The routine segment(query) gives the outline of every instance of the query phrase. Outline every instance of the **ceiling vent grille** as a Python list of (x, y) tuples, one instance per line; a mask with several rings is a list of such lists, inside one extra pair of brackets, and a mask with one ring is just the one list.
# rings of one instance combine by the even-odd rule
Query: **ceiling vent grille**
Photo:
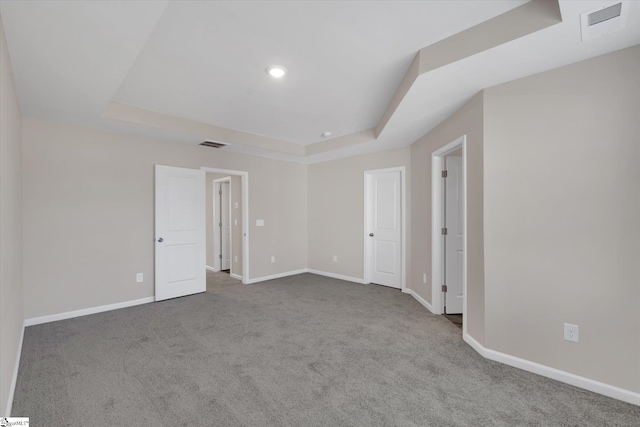
[(229, 145), (229, 144), (218, 142), (206, 140), (201, 143), (198, 145), (214, 148), (221, 148)]
[(624, 29), (628, 10), (628, 2), (622, 1), (594, 10), (589, 11), (581, 14), (581, 24), (582, 40), (585, 41), (593, 39)]

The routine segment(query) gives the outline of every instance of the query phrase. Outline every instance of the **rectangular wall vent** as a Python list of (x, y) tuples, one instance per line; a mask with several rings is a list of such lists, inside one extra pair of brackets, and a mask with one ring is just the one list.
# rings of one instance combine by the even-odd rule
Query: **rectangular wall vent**
[(582, 40), (585, 41), (597, 38), (624, 29), (629, 6), (628, 1), (619, 1), (600, 8), (580, 14), (581, 22), (581, 26)]
[(600, 23), (620, 16), (622, 9), (622, 3), (618, 3), (613, 5), (589, 14), (587, 15), (588, 19), (588, 25), (590, 26), (595, 25)]
[(199, 144), (200, 145), (215, 148), (221, 148), (229, 145), (229, 144), (218, 142), (206, 140)]

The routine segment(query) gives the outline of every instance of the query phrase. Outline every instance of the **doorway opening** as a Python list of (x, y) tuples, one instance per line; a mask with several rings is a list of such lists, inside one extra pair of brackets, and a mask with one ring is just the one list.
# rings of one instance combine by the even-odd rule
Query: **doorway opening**
[[(233, 230), (232, 223), (233, 219), (232, 206), (232, 189), (231, 176), (212, 180), (214, 184), (213, 207), (213, 238), (214, 240), (213, 271), (219, 271), (231, 274), (232, 259), (233, 255)], [(215, 174), (207, 174), (208, 178)], [(237, 225), (237, 217), (235, 220)]]
[(365, 211), (364, 232), (364, 282), (387, 286), (404, 290), (406, 286), (406, 226), (405, 167), (398, 167), (378, 170), (365, 171), (364, 176)]
[[(248, 279), (249, 252), (248, 247), (248, 172), (202, 167), (206, 174), (206, 267), (208, 271), (226, 273), (234, 279), (241, 280), (244, 284)], [(210, 277), (212, 273), (207, 273), (208, 281)]]
[(445, 314), (449, 320), (461, 327), (466, 334), (467, 278), (467, 261), (466, 174), (467, 157), (466, 136), (462, 136), (432, 153), (432, 306), (434, 314)]

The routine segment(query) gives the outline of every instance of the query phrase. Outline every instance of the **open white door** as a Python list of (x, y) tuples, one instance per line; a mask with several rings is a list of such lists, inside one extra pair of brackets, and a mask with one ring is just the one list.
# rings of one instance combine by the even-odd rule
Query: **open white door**
[(402, 185), (401, 172), (397, 170), (392, 171), (366, 172), (366, 226), (368, 234), (367, 250), (368, 280), (373, 283), (401, 289), (402, 279)]
[(205, 214), (205, 172), (201, 170), (156, 165), (155, 180), (155, 300), (158, 301), (206, 291)]
[(445, 226), (447, 230), (445, 237), (445, 282), (447, 289), (445, 296), (446, 314), (459, 314), (463, 312), (463, 268), (464, 262), (463, 251), (464, 247), (463, 226), (463, 162), (462, 157), (446, 157), (446, 164), (447, 176), (445, 180)]

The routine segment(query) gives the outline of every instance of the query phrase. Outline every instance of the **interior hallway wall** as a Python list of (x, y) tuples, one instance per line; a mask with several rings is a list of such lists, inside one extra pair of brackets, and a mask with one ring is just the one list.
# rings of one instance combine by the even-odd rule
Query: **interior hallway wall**
[[(370, 170), (406, 166), (407, 198), (409, 198), (411, 186), (409, 177), (410, 151), (408, 146), (396, 149), (320, 163), (309, 166), (309, 205), (308, 209), (309, 215), (308, 229), (309, 244), (308, 268), (358, 279), (363, 279), (364, 245), (364, 172)], [(411, 213), (410, 209), (411, 203), (407, 199), (407, 235), (409, 240), (411, 235), (410, 224)], [(331, 261), (334, 254), (338, 257), (338, 263)], [(408, 252), (410, 247), (410, 240), (407, 244)], [(409, 254), (406, 262), (410, 262)]]
[(10, 58), (8, 53), (2, 20), (0, 15), (0, 237), (0, 406), (0, 416), (9, 415), (8, 411), (10, 391), (23, 328), (24, 314), (22, 261), (22, 213), (21, 112), (16, 92)]
[[(468, 334), (482, 344), (484, 340), (484, 320), (485, 312), (484, 289), (483, 190), (483, 92), (480, 92), (451, 116), (413, 144), (411, 146), (412, 216), (412, 254), (410, 280), (412, 289), (428, 302), (432, 304), (432, 275), (431, 256), (432, 235), (431, 231), (432, 207), (431, 201), (432, 181), (432, 153), (442, 147), (464, 135), (467, 136), (467, 239), (468, 248), (467, 315)], [(424, 273), (427, 277), (427, 283), (422, 282)]]
[[(640, 45), (494, 87), (485, 90), (485, 170), (486, 344), (492, 349), (629, 390), (640, 391)], [(565, 322), (580, 326), (580, 343), (563, 341), (563, 326)]]
[[(307, 267), (307, 167), (303, 165), (228, 152), (204, 147), (98, 131), (74, 126), (25, 118), (23, 122), (24, 196), (24, 245), (25, 317), (30, 318), (127, 301), (154, 296), (154, 164), (193, 168), (207, 167), (247, 171), (249, 175), (249, 197), (250, 279), (303, 269)], [(134, 277), (139, 272), (144, 272), (145, 282), (136, 284)], [(265, 220), (265, 227), (255, 227), (256, 218)], [(276, 263), (271, 263), (271, 255), (276, 256)]]

